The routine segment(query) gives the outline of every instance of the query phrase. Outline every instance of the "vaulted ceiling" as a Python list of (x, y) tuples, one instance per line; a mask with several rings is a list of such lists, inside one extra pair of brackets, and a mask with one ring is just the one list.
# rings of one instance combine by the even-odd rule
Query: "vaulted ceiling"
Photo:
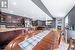
[[(56, 18), (56, 17), (65, 17), (71, 9), (73, 8), (74, 5), (75, 5), (75, 0), (8, 0), (8, 8), (5, 9), (1, 9), (4, 12), (12, 14), (19, 15), (24, 17), (28, 17), (34, 19), (34, 20), (46, 20), (46, 17), (47, 19), (52, 20), (52, 17)], [(37, 3), (39, 3), (39, 4), (33, 3), (37, 1)], [(41, 2), (39, 3), (39, 1)], [(41, 4), (42, 3), (42, 5)], [(43, 5), (43, 6), (42, 6)]]

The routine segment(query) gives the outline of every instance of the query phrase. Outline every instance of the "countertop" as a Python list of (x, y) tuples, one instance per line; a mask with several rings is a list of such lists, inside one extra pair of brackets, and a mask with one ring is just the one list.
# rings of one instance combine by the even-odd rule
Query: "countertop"
[(19, 30), (26, 29), (24, 28), (0, 28), (0, 32), (6, 32), (10, 31)]

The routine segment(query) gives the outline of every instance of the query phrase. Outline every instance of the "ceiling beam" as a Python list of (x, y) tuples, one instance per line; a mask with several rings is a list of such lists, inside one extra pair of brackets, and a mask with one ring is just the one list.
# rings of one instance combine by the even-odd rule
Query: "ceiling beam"
[(33, 0), (31, 1), (35, 4), (44, 12), (50, 17), (53, 19), (54, 19), (54, 18), (48, 10), (41, 1), (42, 0)]
[(75, 4), (73, 7), (67, 14), (64, 18), (66, 18), (69, 13), (70, 15), (70, 13), (75, 6)]

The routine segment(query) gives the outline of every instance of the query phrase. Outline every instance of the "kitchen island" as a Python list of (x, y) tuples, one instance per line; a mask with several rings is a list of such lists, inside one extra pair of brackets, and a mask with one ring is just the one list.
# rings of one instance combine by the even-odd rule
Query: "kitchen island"
[(25, 28), (4, 28), (0, 29), (0, 46), (3, 47), (4, 47), (15, 38), (21, 34), (23, 34), (25, 30)]

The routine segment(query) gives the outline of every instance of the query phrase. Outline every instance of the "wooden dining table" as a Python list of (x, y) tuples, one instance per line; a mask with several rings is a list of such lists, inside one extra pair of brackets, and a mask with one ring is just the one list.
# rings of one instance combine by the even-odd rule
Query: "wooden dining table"
[(58, 49), (59, 44), (60, 32), (56, 31), (51, 31), (48, 35), (43, 38), (33, 49), (34, 50), (51, 50), (49, 49), (53, 50)]

